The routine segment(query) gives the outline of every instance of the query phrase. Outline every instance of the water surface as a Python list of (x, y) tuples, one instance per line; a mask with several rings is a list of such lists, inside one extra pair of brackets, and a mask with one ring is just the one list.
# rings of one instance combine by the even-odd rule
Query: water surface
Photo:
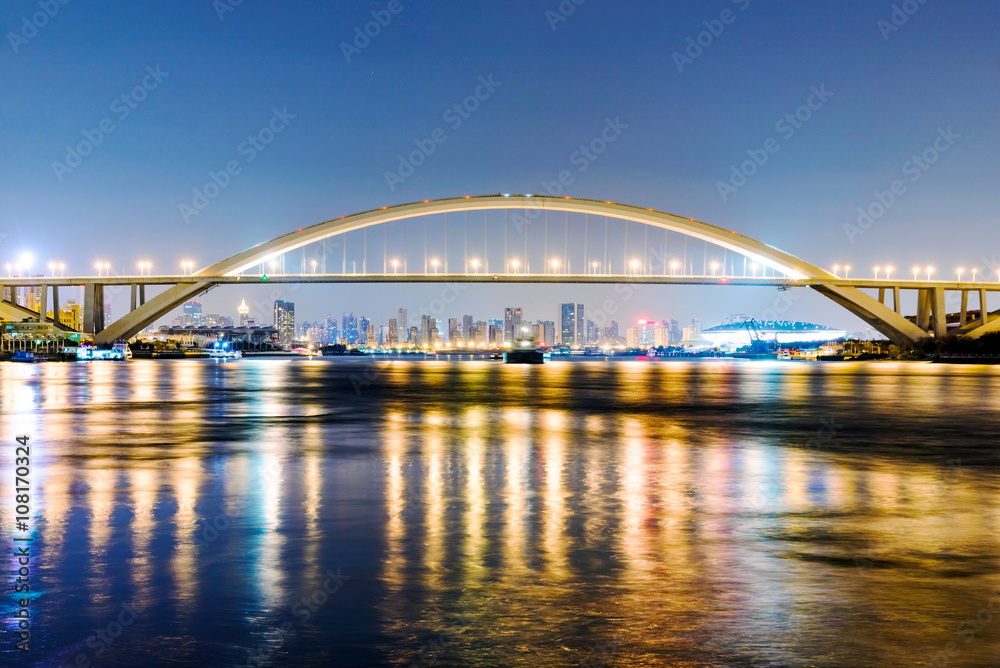
[(23, 657), (5, 633), (2, 665), (203, 666), (501, 666), (861, 666), (929, 665), (945, 656), (949, 666), (1000, 666), (1000, 457), (997, 450), (1000, 368), (898, 363), (785, 363), (724, 360), (624, 361), (561, 360), (542, 366), (513, 366), (491, 361), (340, 359), (151, 361), (0, 366), (0, 436), (3, 440), (0, 521), (6, 546), (13, 532), (14, 435), (29, 434), (32, 447), (32, 652)]

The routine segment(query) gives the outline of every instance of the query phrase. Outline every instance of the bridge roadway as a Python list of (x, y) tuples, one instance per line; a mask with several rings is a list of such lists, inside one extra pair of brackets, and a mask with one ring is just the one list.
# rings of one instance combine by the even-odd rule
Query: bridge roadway
[(266, 281), (260, 274), (228, 276), (197, 273), (193, 275), (40, 277), (0, 278), (0, 287), (31, 287), (35, 286), (78, 287), (89, 285), (172, 285), (201, 283), (254, 285), (271, 283), (292, 284), (325, 283), (445, 283), (449, 282), (562, 284), (570, 283), (603, 285), (625, 283), (679, 285), (722, 285), (772, 287), (805, 287), (826, 286), (863, 289), (931, 289), (1000, 292), (1000, 282), (972, 281), (935, 281), (904, 279), (803, 278), (776, 277), (614, 274), (552, 274), (511, 273), (497, 274), (472, 273), (386, 274), (369, 272), (341, 274), (267, 274)]

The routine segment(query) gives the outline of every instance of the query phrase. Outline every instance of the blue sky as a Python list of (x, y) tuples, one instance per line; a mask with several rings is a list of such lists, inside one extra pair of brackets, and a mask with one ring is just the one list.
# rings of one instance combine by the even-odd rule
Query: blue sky
[[(913, 12), (894, 16), (893, 2), (808, 3), (716, 0), (696, 3), (617, 3), (587, 0), (557, 22), (560, 2), (446, 3), (400, 0), (400, 12), (348, 62), (342, 47), (389, 2), (267, 3), (254, 0), (185, 3), (43, 2), (54, 15), (41, 21), (39, 2), (7, 0), (0, 15), (4, 41), (0, 46), (0, 262), (12, 261), (23, 251), (34, 253), (40, 271), (48, 260), (65, 261), (68, 273), (92, 273), (95, 260), (110, 261), (114, 273), (132, 273), (139, 258), (153, 261), (155, 271), (173, 271), (188, 257), (202, 266), (274, 236), (334, 217), (393, 203), (468, 194), (540, 191), (565, 168), (575, 175), (564, 194), (625, 202), (673, 212), (740, 231), (823, 266), (850, 263), (864, 275), (876, 264), (935, 265), (944, 276), (960, 265), (997, 275), (1000, 160), (1000, 42), (995, 38), (1000, 5), (967, 1), (894, 3)], [(773, 289), (654, 288), (621, 305), (619, 319), (676, 317), (713, 323), (731, 312), (765, 313), (777, 296)], [(333, 286), (278, 290), (296, 304), (300, 320), (353, 310), (379, 320), (404, 304), (412, 312), (438, 295), (440, 287)], [(446, 315), (496, 318), (504, 305), (522, 305), (529, 319), (554, 319), (559, 301), (603, 302), (614, 288), (488, 286), (464, 291)], [(858, 330), (859, 321), (817, 295), (803, 293), (782, 315)], [(389, 188), (384, 174), (438, 127), (449, 137), (411, 176)], [(180, 205), (234, 159), (242, 169), (205, 209), (185, 221)], [(608, 117), (629, 126), (583, 173), (571, 160), (575, 150), (598, 135)], [(275, 289), (219, 288), (203, 299), (207, 311), (234, 312), (239, 299), (265, 304)], [(481, 76), (500, 83), (485, 102), (452, 130), (444, 111), (474, 92)], [(770, 139), (779, 147), (735, 192), (720, 193), (719, 183)], [(250, 163), (240, 144), (270, 122), (275, 110), (294, 117)], [(897, 179), (906, 189), (860, 234), (848, 228)], [(809, 100), (813, 87), (831, 93), (793, 133), (776, 124)], [(98, 130), (114, 126), (78, 165), (67, 170), (67, 150)], [(914, 170), (911, 158), (929, 149), (942, 132), (952, 139), (933, 164)], [(678, 67), (678, 54), (714, 29), (711, 39)], [(142, 101), (120, 102), (146, 80)]]

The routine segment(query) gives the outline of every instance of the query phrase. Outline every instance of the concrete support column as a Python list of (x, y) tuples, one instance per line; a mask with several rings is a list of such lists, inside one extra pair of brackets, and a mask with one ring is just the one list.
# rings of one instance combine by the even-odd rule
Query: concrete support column
[(85, 286), (84, 291), (84, 332), (95, 335), (101, 332), (104, 327), (104, 318), (103, 307), (104, 303), (103, 290), (103, 285), (90, 283)]
[(138, 286), (139, 294), (139, 305), (141, 306), (145, 304), (145, 284), (141, 284)]
[(137, 285), (132, 283), (131, 288), (131, 302), (130, 311), (135, 311), (137, 304)]
[(47, 322), (47, 317), (48, 289), (48, 285), (42, 285), (40, 290), (39, 309), (39, 322), (43, 323)]
[(896, 313), (901, 315), (900, 294), (900, 289), (898, 286), (894, 286), (893, 291), (894, 309)]
[(931, 307), (934, 336), (939, 339), (945, 336), (947, 329), (947, 316), (945, 304), (945, 292), (943, 288), (932, 288), (929, 292)]
[(881, 286), (878, 290), (878, 300), (881, 304), (885, 305), (885, 288)]
[(967, 322), (968, 298), (968, 290), (961, 290), (961, 300), (960, 315), (959, 326), (964, 327)]
[(52, 285), (52, 301), (53, 321), (57, 323), (61, 322), (60, 315), (59, 285)]
[(989, 315), (989, 311), (987, 303), (987, 293), (985, 288), (980, 288), (979, 293), (979, 302), (981, 315), (980, 320), (980, 324), (983, 325), (987, 323)]
[(918, 289), (917, 300), (917, 326), (926, 332), (930, 326), (929, 291), (926, 289)]

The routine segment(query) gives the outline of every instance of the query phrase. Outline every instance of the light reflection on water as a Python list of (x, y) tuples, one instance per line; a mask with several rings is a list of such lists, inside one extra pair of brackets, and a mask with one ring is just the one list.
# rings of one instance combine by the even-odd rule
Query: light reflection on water
[[(0, 435), (32, 437), (33, 651), (29, 664), (4, 646), (3, 665), (66, 665), (82, 654), (100, 665), (242, 665), (260, 655), (271, 665), (650, 665), (921, 665), (956, 641), (948, 666), (992, 665), (1000, 652), (1000, 613), (968, 642), (955, 629), (1000, 593), (997, 421), (1000, 369), (910, 364), (778, 364), (722, 361), (653, 363), (556, 362), (539, 368), (477, 362), (247, 361), (134, 361), (127, 364), (0, 365)], [(98, 654), (92, 634), (115, 620), (124, 602), (138, 610), (138, 618)], [(13, 458), (5, 457), (0, 525), (10, 528)], [(334, 594), (323, 591), (329, 571), (348, 577)]]

